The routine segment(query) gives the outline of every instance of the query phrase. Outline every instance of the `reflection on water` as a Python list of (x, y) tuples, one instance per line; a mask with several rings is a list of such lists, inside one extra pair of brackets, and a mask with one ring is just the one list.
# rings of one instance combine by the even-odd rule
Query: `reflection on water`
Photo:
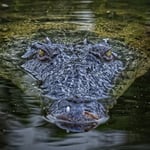
[(90, 7), (89, 9), (89, 5), (92, 5), (90, 4), (94, 2), (92, 1), (88, 1), (82, 0), (84, 1), (80, 0), (82, 1), (75, 1), (74, 4), (76, 4), (78, 6), (76, 10), (72, 13), (73, 20), (75, 20), (72, 22), (78, 25), (78, 28), (76, 29), (81, 30), (92, 30), (90, 31), (94, 30), (94, 26), (95, 16), (92, 10), (91, 9)]
[[(34, 150), (38, 150), (50, 148), (57, 150), (58, 148), (66, 150), (71, 150), (81, 149), (86, 150), (90, 149), (97, 150), (100, 148), (105, 149), (140, 149), (148, 150), (149, 146), (149, 136), (150, 132), (149, 127), (150, 123), (149, 119), (150, 115), (149, 107), (150, 109), (149, 100), (150, 96), (146, 94), (149, 92), (149, 88), (146, 82), (147, 78), (149, 78), (150, 72), (141, 78), (118, 100), (118, 104), (110, 111), (111, 117), (110, 121), (106, 124), (92, 131), (84, 133), (78, 133), (76, 134), (68, 133), (58, 128), (54, 125), (46, 122), (42, 119), (41, 115), (40, 100), (34, 97), (30, 97), (23, 94), (18, 88), (13, 85), (8, 81), (1, 78), (0, 81), (0, 139), (0, 145), (1, 149), (25, 150), (29, 147)], [(143, 82), (143, 86), (141, 86), (141, 82)], [(143, 94), (144, 96), (140, 95)]]
[[(119, 98), (118, 103), (110, 112), (111, 118), (108, 123), (99, 127), (95, 130), (85, 133), (74, 134), (63, 131), (55, 126), (44, 121), (41, 116), (40, 98), (25, 95), (22, 91), (12, 84), (10, 80), (5, 80), (0, 77), (0, 150), (24, 150), (28, 149), (37, 150), (44, 150), (51, 149), (56, 150), (60, 149), (65, 150), (75, 150), (79, 149), (86, 150), (97, 150), (101, 149), (106, 150), (110, 149), (115, 150), (125, 150), (129, 149), (134, 150), (146, 150), (150, 149), (150, 142), (149, 138), (150, 132), (150, 100), (150, 81), (149, 83), (150, 70), (146, 75), (137, 80), (128, 90), (123, 96)], [(78, 0), (76, 1), (72, 0), (40, 1), (20, 0), (8, 1), (2, 0), (0, 3), (1, 7), (0, 12), (0, 36), (3, 38), (16, 36), (16, 34), (23, 36), (26, 31), (28, 35), (31, 33), (36, 32), (43, 27), (48, 28), (53, 28), (52, 23), (55, 27), (57, 23), (75, 25), (75, 30), (85, 30), (96, 31), (102, 34), (101, 30), (106, 29), (106, 33), (103, 35), (114, 36), (120, 35), (122, 39), (127, 37), (125, 33), (129, 33), (127, 36), (130, 42), (134, 36), (133, 32), (141, 33), (141, 25), (145, 25), (149, 29), (149, 23), (147, 18), (150, 13), (148, 0), (123, 1), (121, 0), (114, 1), (110, 0)], [(147, 40), (145, 36), (138, 35), (134, 38), (137, 40), (141, 38), (145, 41)], [(149, 30), (143, 32), (149, 35)], [(134, 24), (138, 22), (138, 26)], [(138, 43), (141, 45), (144, 43)]]
[(93, 30), (94, 28), (94, 15), (92, 11), (88, 10), (83, 10), (85, 11), (77, 11), (73, 12), (74, 17), (76, 17), (76, 22), (75, 19), (73, 23), (77, 24), (78, 25), (77, 29), (80, 30)]

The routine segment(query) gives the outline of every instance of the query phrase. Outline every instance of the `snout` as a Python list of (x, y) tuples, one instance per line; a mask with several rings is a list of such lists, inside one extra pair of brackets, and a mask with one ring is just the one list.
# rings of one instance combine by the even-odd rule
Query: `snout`
[(88, 131), (92, 129), (97, 127), (99, 125), (106, 122), (108, 119), (109, 118), (106, 111), (102, 105), (100, 103), (96, 102), (90, 102), (86, 103), (84, 102), (80, 103), (76, 103), (68, 101), (58, 101), (51, 105), (50, 110), (47, 116), (46, 115), (46, 120), (50, 122), (54, 123), (59, 127), (68, 131), (75, 132), (83, 132)]

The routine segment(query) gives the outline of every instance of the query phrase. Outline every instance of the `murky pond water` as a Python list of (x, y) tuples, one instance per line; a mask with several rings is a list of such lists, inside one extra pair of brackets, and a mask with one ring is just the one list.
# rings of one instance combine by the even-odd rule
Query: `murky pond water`
[[(105, 124), (91, 131), (83, 133), (68, 133), (65, 131), (60, 129), (54, 125), (44, 121), (41, 115), (41, 108), (40, 97), (29, 94), (29, 90), (25, 92), (13, 83), (18, 83), (19, 74), (17, 68), (5, 67), (10, 66), (9, 63), (14, 63), (13, 59), (8, 61), (8, 65), (0, 64), (0, 136), (0, 150), (24, 150), (28, 149), (39, 150), (55, 149), (74, 150), (81, 149), (86, 150), (90, 149), (97, 150), (101, 149), (124, 150), (129, 149), (134, 150), (146, 150), (150, 149), (150, 142), (149, 138), (150, 132), (150, 83), (149, 79), (150, 75), (150, 71), (138, 78), (118, 100), (116, 105), (109, 111), (110, 120)], [(55, 29), (62, 30), (86, 30), (95, 32), (102, 37), (114, 38), (122, 41), (134, 47), (146, 52), (148, 57), (150, 56), (149, 51), (149, 43), (150, 23), (149, 19), (150, 11), (149, 7), (150, 3), (148, 0), (137, 0), (133, 1), (127, 0), (73, 0), (67, 1), (69, 0), (32, 1), (28, 0), (24, 1), (19, 0), (9, 1), (2, 0), (0, 3), (0, 41), (2, 45), (7, 45), (9, 51), (9, 43), (14, 40), (23, 38), (24, 39), (42, 32)], [(1, 53), (5, 53), (4, 49)]]

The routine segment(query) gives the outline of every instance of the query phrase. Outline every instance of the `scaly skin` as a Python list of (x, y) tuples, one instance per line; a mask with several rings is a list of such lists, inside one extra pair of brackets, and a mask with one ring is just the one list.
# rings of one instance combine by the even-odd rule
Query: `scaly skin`
[(82, 132), (90, 130), (107, 121), (109, 117), (108, 118), (107, 109), (103, 105), (101, 101), (107, 99), (111, 99), (111, 91), (115, 85), (117, 79), (125, 68), (125, 64), (119, 59), (118, 54), (112, 51), (106, 39), (99, 43), (95, 44), (85, 39), (83, 42), (68, 44), (64, 44), (52, 43), (47, 37), (44, 43), (39, 42), (33, 43), (28, 49), (26, 53), (21, 57), (27, 60), (22, 66), (25, 70), (35, 77), (37, 80), (41, 81), (41, 87), (43, 95), (49, 97), (50, 101), (54, 101), (48, 107), (46, 118), (49, 121), (64, 129), (74, 132)]

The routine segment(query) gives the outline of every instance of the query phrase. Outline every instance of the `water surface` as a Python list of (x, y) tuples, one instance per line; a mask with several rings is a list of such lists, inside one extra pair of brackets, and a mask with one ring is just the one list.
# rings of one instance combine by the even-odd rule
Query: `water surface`
[[(97, 150), (101, 149), (108, 150), (108, 149), (115, 150), (146, 150), (150, 149), (150, 139), (149, 141), (150, 129), (150, 83), (149, 79), (150, 75), (150, 71), (138, 78), (118, 100), (116, 105), (109, 111), (110, 120), (105, 124), (92, 131), (84, 133), (69, 133), (56, 127), (55, 125), (47, 123), (41, 116), (41, 108), (40, 97), (25, 93), (14, 84), (18, 81), (18, 76), (12, 72), (19, 72), (8, 67), (4, 68), (1, 62), (0, 67), (0, 125), (0, 150), (24, 150), (28, 149), (37, 150), (44, 150), (51, 149), (56, 150), (60, 149), (65, 150), (75, 150), (79, 149), (88, 150), (92, 149)], [(149, 18), (150, 12), (149, 8), (150, 4), (148, 0), (137, 0), (133, 1), (127, 0), (69, 0), (41, 1), (37, 0), (33, 1), (27, 0), (22, 0), (6, 1), (2, 0), (0, 3), (0, 41), (2, 45), (8, 44), (8, 49), (9, 47), (8, 41), (10, 42), (16, 38), (29, 37), (34, 34), (48, 30), (58, 29), (61, 30), (86, 30), (95, 32), (103, 37), (115, 38), (123, 41), (128, 44), (145, 52), (149, 55), (149, 43), (150, 23)]]

